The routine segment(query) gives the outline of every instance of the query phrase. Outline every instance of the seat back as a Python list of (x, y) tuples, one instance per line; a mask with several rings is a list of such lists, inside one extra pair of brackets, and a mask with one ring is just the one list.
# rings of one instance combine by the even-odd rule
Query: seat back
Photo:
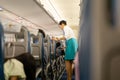
[(33, 42), (31, 46), (32, 48), (32, 54), (36, 61), (37, 66), (39, 66), (40, 68), (41, 64), (42, 52), (42, 36), (40, 35), (36, 36), (32, 36), (33, 40)]
[[(82, 9), (81, 10), (83, 11), (81, 15), (80, 24), (79, 43), (79, 51), (80, 75), (80, 80), (120, 80), (120, 75), (119, 77), (120, 71), (120, 63), (119, 65), (120, 59), (120, 26), (120, 19), (120, 15), (118, 15), (117, 18), (115, 14), (119, 12), (120, 14), (119, 9), (119, 7), (118, 7), (120, 3), (115, 3), (120, 0), (84, 0), (83, 3)], [(116, 11), (117, 9), (118, 11)]]
[(45, 55), (44, 56), (46, 57), (46, 61), (49, 62), (50, 62), (50, 58), (51, 48), (51, 41), (49, 35), (47, 35), (44, 41), (44, 45)]
[(7, 32), (4, 33), (7, 34), (15, 34), (12, 36), (15, 36), (16, 41), (12, 42), (13, 41), (9, 41), (5, 43), (5, 56), (6, 58), (11, 57), (17, 56), (21, 54), (21, 53), (30, 52), (29, 45), (30, 44), (29, 35), (28, 36), (29, 33), (27, 29), (23, 27), (22, 26), (21, 32), (17, 33)]
[(4, 63), (4, 36), (3, 27), (0, 22), (0, 80), (4, 80), (5, 79), (4, 76), (4, 67), (3, 69), (4, 65), (3, 67)]

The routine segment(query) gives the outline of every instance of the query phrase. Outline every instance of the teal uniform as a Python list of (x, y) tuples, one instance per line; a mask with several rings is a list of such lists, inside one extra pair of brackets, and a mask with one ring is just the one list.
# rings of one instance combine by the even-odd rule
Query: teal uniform
[(67, 40), (66, 41), (66, 45), (65, 56), (65, 60), (74, 60), (75, 56), (76, 55), (78, 46), (77, 41), (75, 38), (71, 38)]

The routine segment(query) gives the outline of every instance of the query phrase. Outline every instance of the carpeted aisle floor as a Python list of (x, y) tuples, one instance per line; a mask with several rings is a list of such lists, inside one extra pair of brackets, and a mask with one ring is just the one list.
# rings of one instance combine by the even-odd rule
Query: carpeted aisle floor
[[(67, 80), (67, 76), (66, 71), (65, 71), (62, 76), (61, 79), (62, 80)], [(75, 75), (73, 73), (72, 80), (75, 80)]]

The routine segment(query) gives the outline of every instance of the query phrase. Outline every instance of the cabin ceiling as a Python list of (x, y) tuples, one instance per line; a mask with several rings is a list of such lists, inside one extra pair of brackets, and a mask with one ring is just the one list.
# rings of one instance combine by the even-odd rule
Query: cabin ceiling
[(80, 13), (79, 15), (80, 11), (80, 8), (79, 3), (80, 5), (80, 0), (49, 0), (52, 2), (50, 3), (54, 3), (53, 4), (56, 9), (57, 11), (58, 9), (58, 11), (62, 16), (65, 20), (67, 20), (69, 26), (74, 27), (72, 26), (77, 27), (79, 26), (79, 17)]
[[(0, 7), (1, 7), (19, 16), (24, 18), (33, 23), (39, 26), (39, 28), (43, 29), (44, 30), (49, 34), (59, 35), (63, 33), (62, 32), (60, 28), (59, 29), (58, 25), (52, 16), (47, 13), (43, 8), (42, 5), (38, 5), (36, 2), (37, 0), (0, 0)], [(80, 5), (80, 0), (49, 0), (52, 4), (56, 10), (62, 17), (61, 19), (63, 19), (67, 20), (69, 26), (73, 28), (72, 29), (76, 30), (80, 29), (78, 28), (79, 26), (79, 16), (80, 10), (79, 3)], [(40, 1), (41, 1), (43, 0), (38, 0)]]

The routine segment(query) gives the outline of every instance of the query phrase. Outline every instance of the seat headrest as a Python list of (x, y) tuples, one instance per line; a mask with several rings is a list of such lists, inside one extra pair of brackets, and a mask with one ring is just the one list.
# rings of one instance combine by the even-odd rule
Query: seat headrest
[(15, 33), (16, 39), (24, 39), (24, 33), (21, 32), (16, 34)]

